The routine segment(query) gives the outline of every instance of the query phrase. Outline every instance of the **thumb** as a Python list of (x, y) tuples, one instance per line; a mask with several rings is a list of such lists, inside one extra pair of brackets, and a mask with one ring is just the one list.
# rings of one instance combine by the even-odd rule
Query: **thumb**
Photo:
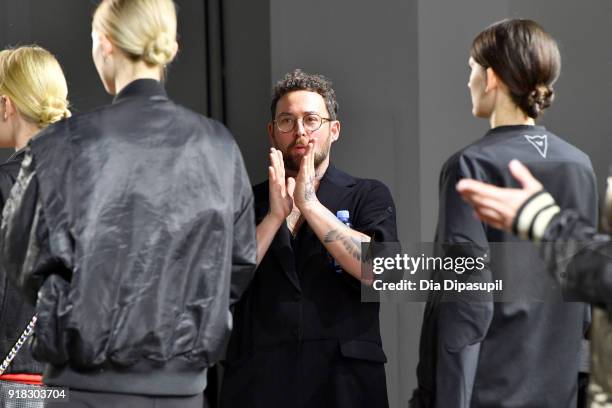
[(296, 183), (295, 178), (291, 177), (290, 176), (287, 180), (287, 193), (292, 199), (294, 192)]
[(536, 179), (533, 176), (526, 166), (524, 166), (519, 160), (514, 159), (510, 161), (509, 166), (510, 171), (513, 176), (521, 185), (524, 189), (532, 191), (536, 191), (542, 189), (541, 183)]

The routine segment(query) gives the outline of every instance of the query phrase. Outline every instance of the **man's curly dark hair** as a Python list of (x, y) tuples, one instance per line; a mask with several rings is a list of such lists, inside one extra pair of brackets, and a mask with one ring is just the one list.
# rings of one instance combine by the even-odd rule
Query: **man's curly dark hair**
[(310, 74), (306, 73), (300, 69), (296, 69), (289, 73), (274, 86), (273, 91), (273, 96), (271, 104), (271, 116), (274, 121), (278, 100), (286, 94), (293, 91), (304, 90), (318, 93), (323, 97), (331, 120), (337, 120), (338, 109), (338, 105), (331, 80), (322, 75), (316, 74)]

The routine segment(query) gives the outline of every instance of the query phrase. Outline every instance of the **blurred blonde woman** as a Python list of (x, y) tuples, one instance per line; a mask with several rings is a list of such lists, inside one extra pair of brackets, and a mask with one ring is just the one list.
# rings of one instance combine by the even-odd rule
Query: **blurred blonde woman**
[(103, 0), (95, 13), (92, 26), (92, 57), (106, 91), (115, 96), (113, 103), (88, 113), (75, 116), (35, 138), (30, 145), (20, 172), (19, 189), (13, 189), (5, 214), (6, 227), (0, 230), (0, 264), (8, 268), (30, 301), (37, 301), (37, 324), (33, 353), (46, 364), (43, 380), (46, 384), (70, 388), (70, 402), (57, 402), (58, 407), (202, 407), (207, 368), (219, 360), (232, 324), (229, 309), (251, 278), (255, 262), (255, 231), (251, 188), (238, 147), (224, 126), (171, 102), (161, 82), (166, 67), (177, 53), (175, 4), (170, 0)]
[[(30, 139), (42, 129), (53, 123), (70, 116), (68, 106), (66, 81), (60, 65), (53, 55), (43, 48), (35, 46), (25, 46), (17, 48), (0, 51), (0, 147), (16, 149), (15, 153), (5, 163), (0, 165), (0, 209), (2, 208), (17, 177), (25, 152), (24, 148)], [(20, 403), (15, 399), (8, 399), (6, 389), (28, 388), (28, 386), (41, 384), (42, 365), (34, 360), (27, 346), (10, 352), (18, 341), (34, 315), (34, 309), (14, 286), (4, 271), (0, 270), (0, 315), (0, 405), (4, 407), (18, 407)]]

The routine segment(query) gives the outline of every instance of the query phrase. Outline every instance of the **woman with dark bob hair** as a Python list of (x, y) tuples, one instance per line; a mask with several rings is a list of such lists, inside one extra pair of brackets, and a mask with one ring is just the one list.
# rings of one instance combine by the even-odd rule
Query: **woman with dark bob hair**
[(36, 304), (37, 321), (32, 349), (35, 357), (46, 364), (43, 377), (44, 384), (70, 388), (69, 402), (51, 400), (47, 406), (74, 407), (202, 407), (208, 368), (219, 360), (232, 325), (230, 306), (251, 278), (256, 256), (252, 192), (241, 154), (232, 136), (224, 126), (174, 103), (165, 92), (162, 80), (166, 67), (178, 52), (176, 7), (172, 0), (102, 0), (94, 15), (92, 27), (92, 56), (102, 84), (115, 97), (112, 104), (50, 126), (28, 144), (17, 181), (7, 201), (0, 236), (0, 266), (13, 276), (31, 304)]
[(519, 158), (535, 171), (549, 190), (563, 205), (574, 209), (595, 225), (597, 207), (595, 179), (589, 157), (534, 121), (552, 104), (554, 96), (553, 86), (560, 73), (560, 54), (555, 41), (537, 22), (512, 18), (494, 24), (477, 35), (472, 44), (469, 60), (470, 71), (469, 84), (473, 116), (489, 120), (490, 129), (484, 136), (455, 154), (444, 164), (440, 177), (439, 213), (436, 243), (444, 244), (443, 256), (483, 258), (487, 261), (485, 269), (459, 275), (454, 273), (438, 277), (470, 282), (492, 282), (502, 278), (504, 288), (514, 288), (512, 292), (433, 293), (427, 303), (421, 336), (420, 361), (418, 368), (419, 387), (412, 401), (414, 407), (510, 407), (567, 408), (576, 406), (581, 345), (589, 318), (589, 310), (586, 304), (550, 300), (555, 293), (537, 293), (538, 301), (526, 296), (542, 284), (533, 278), (534, 272), (545, 267), (534, 247), (514, 244), (520, 240), (502, 230), (486, 226), (474, 217), (472, 208), (462, 200), (455, 187), (460, 179), (468, 177), (503, 186), (515, 185), (506, 165), (512, 158)]
[(608, 189), (606, 195), (606, 210), (602, 221), (607, 233), (598, 233), (591, 221), (573, 208), (564, 206), (545, 183), (541, 183), (529, 172), (534, 169), (515, 160), (509, 163), (510, 171), (522, 188), (499, 187), (474, 180), (463, 179), (456, 186), (464, 199), (473, 205), (479, 218), (491, 226), (533, 241), (537, 246), (549, 269), (540, 273), (550, 273), (576, 298), (593, 304), (593, 320), (591, 330), (591, 360), (587, 407), (592, 408), (604, 408), (612, 406), (612, 234), (612, 177), (608, 176)]

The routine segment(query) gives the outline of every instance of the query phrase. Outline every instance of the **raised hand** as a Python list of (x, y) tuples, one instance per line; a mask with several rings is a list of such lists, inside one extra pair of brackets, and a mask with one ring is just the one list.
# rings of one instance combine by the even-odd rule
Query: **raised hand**
[(269, 173), (269, 197), (270, 207), (269, 211), (270, 215), (282, 223), (289, 215), (293, 208), (293, 196), (296, 183), (294, 178), (290, 177), (286, 180), (285, 175), (285, 171), (283, 157), (281, 151), (271, 147), (269, 156), (271, 164), (268, 169)]
[(457, 190), (467, 202), (475, 208), (476, 213), (481, 220), (496, 228), (508, 231), (511, 231), (513, 223), (518, 211), (525, 202), (534, 194), (543, 188), (540, 182), (532, 176), (528, 169), (517, 160), (512, 160), (509, 166), (511, 174), (518, 180), (522, 187), (521, 189), (509, 188), (502, 188), (470, 179), (463, 179), (457, 185)]
[(301, 161), (300, 167), (295, 184), (294, 203), (303, 214), (308, 206), (315, 204), (319, 201), (316, 196), (316, 176), (314, 164), (314, 145), (309, 142), (306, 152)]

